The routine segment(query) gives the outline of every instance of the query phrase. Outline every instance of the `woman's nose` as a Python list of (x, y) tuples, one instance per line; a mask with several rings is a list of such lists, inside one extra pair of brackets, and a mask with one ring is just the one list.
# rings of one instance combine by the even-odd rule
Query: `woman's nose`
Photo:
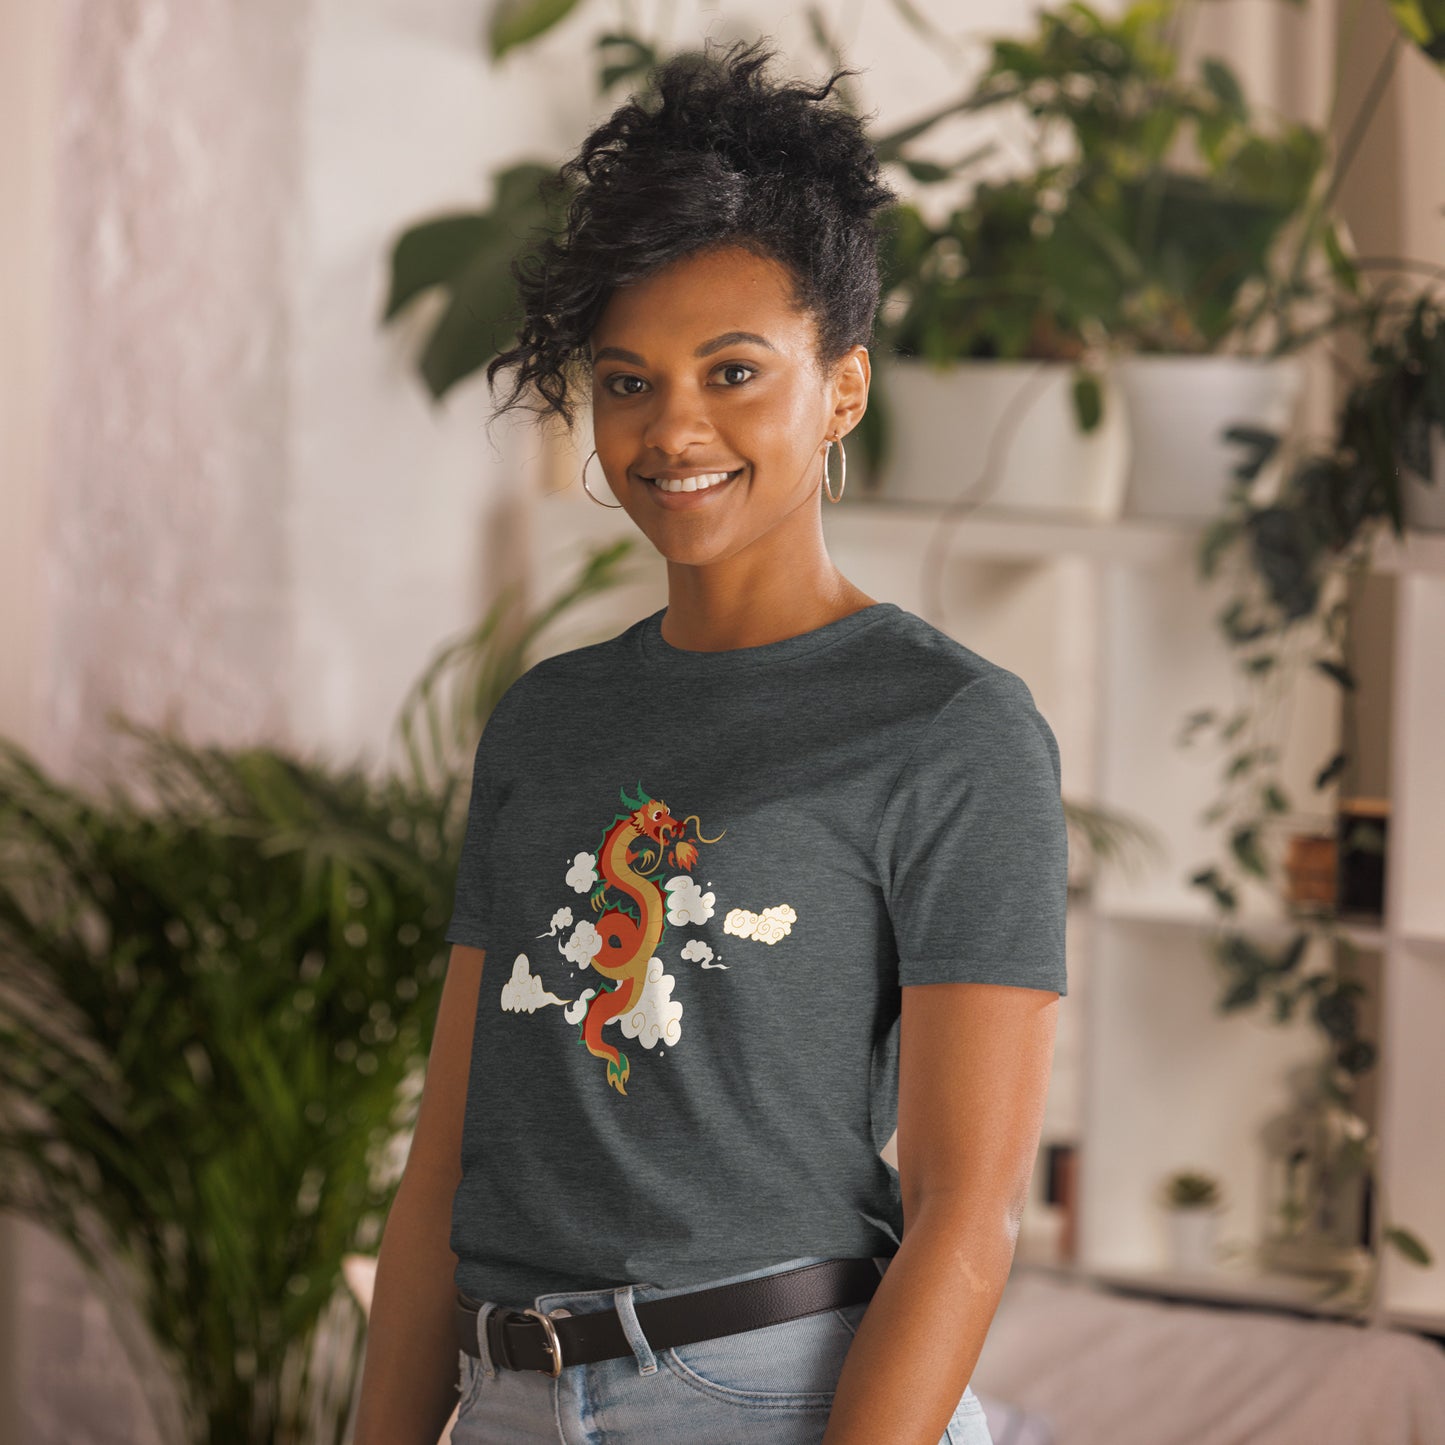
[(674, 387), (658, 391), (656, 403), (644, 429), (642, 443), (659, 454), (670, 456), (681, 456), (692, 446), (710, 441), (715, 436), (703, 400), (692, 388)]

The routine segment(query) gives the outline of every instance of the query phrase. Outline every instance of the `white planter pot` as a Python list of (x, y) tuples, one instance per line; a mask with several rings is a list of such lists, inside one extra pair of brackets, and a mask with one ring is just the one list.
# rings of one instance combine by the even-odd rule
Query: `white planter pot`
[(880, 496), (943, 503), (974, 496), (987, 506), (1105, 519), (1119, 515), (1127, 466), (1128, 429), (1116, 392), (1104, 381), (1104, 415), (1092, 434), (1078, 430), (1072, 398), (1073, 368), (1062, 362), (960, 361), (941, 371), (915, 359), (892, 359), (881, 376), (892, 415), (890, 455), (878, 482)]
[(1435, 426), (1432, 430), (1432, 450), (1433, 482), (1428, 483), (1419, 474), (1407, 469), (1401, 469), (1403, 521), (1408, 528), (1421, 531), (1445, 531), (1445, 427)]
[[(1297, 357), (1267, 359), (1231, 356), (1139, 355), (1120, 359), (1114, 366), (1131, 436), (1131, 459), (1123, 509), (1126, 516), (1195, 521), (1215, 518), (1223, 509), (1235, 468), (1245, 453), (1222, 436), (1229, 426), (1251, 426), (1288, 435), (1304, 380), (1304, 367)], [(1261, 483), (1268, 486), (1267, 473), (1261, 473)]]
[(1175, 1271), (1192, 1273), (1207, 1272), (1214, 1269), (1217, 1253), (1219, 1210), (1212, 1208), (1172, 1208), (1165, 1215), (1169, 1246), (1170, 1265)]

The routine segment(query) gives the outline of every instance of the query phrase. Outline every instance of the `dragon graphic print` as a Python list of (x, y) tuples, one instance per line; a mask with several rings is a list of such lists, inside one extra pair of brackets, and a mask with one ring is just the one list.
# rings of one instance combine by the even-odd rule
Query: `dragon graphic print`
[[(598, 981), (568, 1000), (546, 986), (527, 953), (517, 954), (500, 1000), (503, 1011), (534, 1016), (555, 1006), (576, 1030), (577, 1044), (603, 1063), (605, 1084), (626, 1096), (633, 1063), (619, 1041), (633, 1041), (647, 1049), (675, 1046), (682, 1038), (682, 1003), (672, 997), (677, 975), (669, 973), (665, 958), (704, 969), (725, 967), (704, 937), (680, 938), (687, 929), (708, 923), (716, 914), (716, 895), (693, 876), (701, 856), (700, 847), (718, 844), (727, 830), (710, 837), (702, 834), (697, 813), (679, 819), (667, 803), (646, 793), (639, 781), (633, 796), (619, 788), (622, 809), (605, 825), (595, 849), (573, 854), (563, 880), (572, 893), (587, 896), (587, 912), (579, 917), (570, 904), (557, 908), (542, 939), (554, 939), (560, 955), (575, 967), (595, 974)], [(782, 904), (757, 913), (740, 907), (730, 910), (723, 921), (724, 933), (770, 945), (789, 935), (796, 920), (794, 909)]]

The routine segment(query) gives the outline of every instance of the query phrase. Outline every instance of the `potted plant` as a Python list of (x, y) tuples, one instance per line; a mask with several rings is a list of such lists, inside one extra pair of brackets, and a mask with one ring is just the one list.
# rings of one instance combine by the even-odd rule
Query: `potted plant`
[(1168, 1174), (1161, 1183), (1160, 1202), (1166, 1213), (1170, 1266), (1178, 1272), (1206, 1272), (1214, 1267), (1218, 1246), (1218, 1222), (1223, 1206), (1222, 1190), (1219, 1182), (1213, 1175), (1197, 1170), (1181, 1169)]
[(135, 798), (114, 783), (101, 801), (47, 776), (19, 745), (0, 739), (0, 1202), (67, 1240), (102, 1291), (167, 1445), (330, 1445), (343, 1440), (362, 1348), (361, 1317), (342, 1280), (345, 1259), (378, 1243), (413, 1125), (447, 958), (442, 942), (478, 730), (541, 630), (572, 604), (615, 583), (630, 540), (596, 551), (570, 586), (536, 616), (514, 617), (515, 593), (505, 593), (477, 628), (438, 654), (414, 687), (397, 722), (407, 766), (382, 778), (266, 747), (206, 748), (120, 721), (141, 744)]
[(1058, 209), (1068, 205), (1067, 168), (1053, 165), (1023, 177), (977, 183), (967, 202), (931, 226), (913, 203), (898, 204), (885, 218), (880, 358), (874, 370), (874, 393), (886, 398), (890, 442), (876, 489), (886, 496), (937, 502), (986, 500), (1004, 507), (1106, 519), (1119, 511), (1129, 454), (1123, 415), (1104, 399), (1105, 378), (1096, 365), (1103, 332), (1067, 230), (1053, 225)]
[[(1069, 319), (1083, 311), (1098, 328), (1128, 424), (1129, 461), (1124, 510), (1132, 515), (1178, 518), (1213, 516), (1227, 482), (1230, 455), (1220, 435), (1229, 423), (1281, 429), (1288, 423), (1302, 382), (1294, 332), (1280, 323), (1283, 311), (1301, 302), (1298, 277), (1288, 276), (1277, 255), (1302, 220), (1325, 154), (1322, 134), (1305, 124), (1259, 122), (1230, 67), (1206, 58), (1192, 75), (1182, 75), (1171, 40), (1186, 0), (1136, 0), (1114, 18), (1076, 1), (1038, 14), (1035, 31), (1026, 38), (998, 40), (972, 100), (975, 110), (1004, 103), (1022, 105), (1036, 123), (1039, 156), (1070, 152), (1064, 165), (1038, 163), (1035, 175), (1050, 177), (1053, 202), (1031, 225), (1047, 237), (1048, 273), (1070, 302)], [(1309, 226), (1297, 252), (1309, 260), (1335, 236)]]

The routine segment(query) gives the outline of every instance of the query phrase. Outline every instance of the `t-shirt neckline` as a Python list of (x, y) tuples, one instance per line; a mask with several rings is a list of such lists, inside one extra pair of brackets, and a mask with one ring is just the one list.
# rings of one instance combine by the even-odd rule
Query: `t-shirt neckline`
[(669, 643), (661, 634), (661, 621), (668, 608), (663, 607), (641, 621), (639, 635), (643, 655), (651, 662), (677, 668), (715, 672), (786, 662), (836, 644), (902, 610), (895, 602), (881, 601), (808, 631), (768, 643), (748, 647), (708, 651), (679, 648)]

